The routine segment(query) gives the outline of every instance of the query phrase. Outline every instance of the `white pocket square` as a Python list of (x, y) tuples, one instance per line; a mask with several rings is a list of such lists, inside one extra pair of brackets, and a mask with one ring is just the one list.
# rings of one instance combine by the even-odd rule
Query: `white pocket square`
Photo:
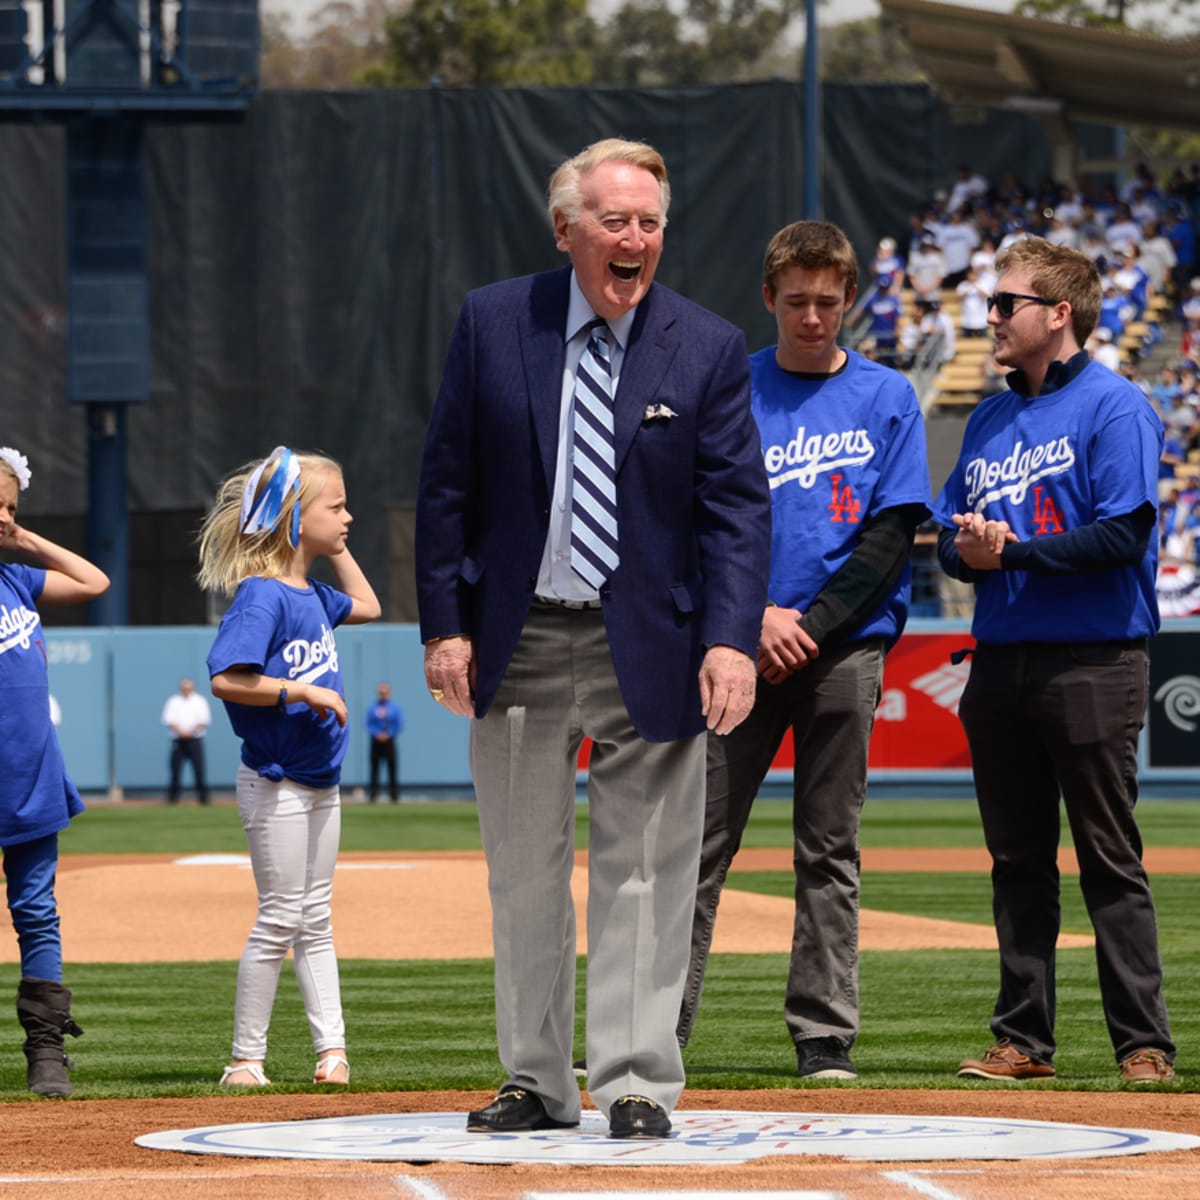
[(660, 403), (656, 403), (647, 406), (644, 412), (643, 420), (648, 421), (660, 419), (671, 419), (678, 415), (676, 412), (666, 405)]

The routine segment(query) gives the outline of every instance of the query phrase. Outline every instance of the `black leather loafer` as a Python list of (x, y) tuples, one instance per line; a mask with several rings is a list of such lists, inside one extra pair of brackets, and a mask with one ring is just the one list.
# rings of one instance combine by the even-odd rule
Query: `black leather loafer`
[(572, 1127), (578, 1123), (557, 1120), (549, 1116), (540, 1097), (532, 1092), (514, 1085), (508, 1085), (500, 1089), (493, 1101), (483, 1109), (468, 1113), (466, 1128), (468, 1132), (508, 1132), (529, 1131)]
[(610, 1126), (609, 1137), (614, 1138), (626, 1138), (658, 1139), (668, 1137), (671, 1129), (671, 1123), (665, 1111), (653, 1101), (641, 1095), (626, 1095), (617, 1100), (612, 1107), (609, 1116)]

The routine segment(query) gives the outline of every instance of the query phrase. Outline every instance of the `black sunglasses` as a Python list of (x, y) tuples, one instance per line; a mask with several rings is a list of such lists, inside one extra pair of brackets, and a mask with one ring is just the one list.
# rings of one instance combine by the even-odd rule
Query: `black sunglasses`
[(995, 307), (1004, 319), (1013, 317), (1016, 300), (1025, 300), (1032, 301), (1044, 306), (1054, 306), (1060, 301), (1043, 298), (1039, 296), (1002, 291), (986, 298), (987, 308), (989, 312)]

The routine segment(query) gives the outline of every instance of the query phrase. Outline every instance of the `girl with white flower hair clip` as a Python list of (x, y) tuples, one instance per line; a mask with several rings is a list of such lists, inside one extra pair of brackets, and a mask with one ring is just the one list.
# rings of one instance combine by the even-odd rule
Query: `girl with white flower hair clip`
[(0, 836), (9, 910), (18, 939), (21, 967), (17, 999), (17, 1016), (26, 1033), (27, 1085), (31, 1091), (44, 1096), (64, 1096), (73, 1091), (67, 1071), (74, 1066), (64, 1052), (64, 1034), (77, 1037), (83, 1032), (71, 1018), (71, 993), (63, 984), (62, 947), (54, 885), (58, 855), (58, 835), (85, 806), (67, 772), (52, 720), (45, 643), (38, 605), (83, 603), (104, 594), (110, 583), (106, 575), (85, 558), (25, 528), (17, 520), (19, 494), (31, 483), (27, 457), (11, 447), (0, 447)]
[[(200, 534), (200, 585), (235, 596), (208, 657), (212, 694), (224, 701), (233, 729), (243, 742), (236, 794), (258, 892), (258, 915), (239, 964), (231, 1060), (219, 1080), (225, 1086), (264, 1086), (268, 1028), (282, 963), (290, 947), (316, 1055), (315, 1083), (348, 1084), (349, 1068), (331, 919), (332, 883), (340, 836), (340, 771), (347, 744), (347, 712), (333, 629), (340, 624), (366, 623), (380, 617), (380, 602), (345, 544), (351, 522), (341, 467), (329, 458), (278, 448), (225, 479)], [(310, 568), (323, 557), (334, 575), (335, 587), (309, 579)]]

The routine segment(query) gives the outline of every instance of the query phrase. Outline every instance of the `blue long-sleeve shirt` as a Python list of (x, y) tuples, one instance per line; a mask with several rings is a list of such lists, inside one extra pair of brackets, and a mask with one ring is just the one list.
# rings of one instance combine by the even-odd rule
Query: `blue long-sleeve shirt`
[(368, 733), (373, 739), (381, 733), (394, 738), (403, 731), (404, 721), (402, 710), (393, 700), (381, 701), (376, 700), (368, 709), (366, 721)]

